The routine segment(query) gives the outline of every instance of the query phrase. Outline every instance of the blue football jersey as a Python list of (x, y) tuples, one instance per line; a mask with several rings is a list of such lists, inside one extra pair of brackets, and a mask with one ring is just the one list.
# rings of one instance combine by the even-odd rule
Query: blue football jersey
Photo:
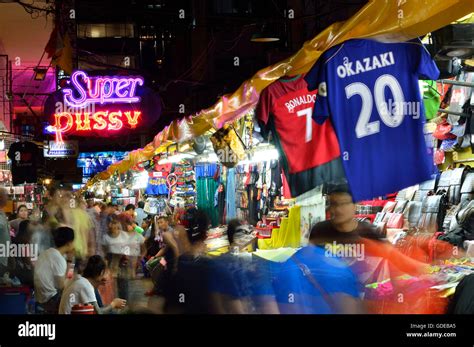
[(429, 155), (423, 133), (424, 119), (423, 103), (418, 82), (419, 77), (435, 80), (439, 77), (439, 70), (423, 45), (417, 40), (401, 43), (383, 43), (371, 40), (356, 39), (347, 41), (330, 49), (323, 54), (305, 77), (309, 90), (318, 89), (313, 115), (315, 121), (321, 125), (330, 115), (339, 141), (345, 172), (355, 201), (359, 201), (394, 192), (430, 179), (432, 172), (432, 159)]

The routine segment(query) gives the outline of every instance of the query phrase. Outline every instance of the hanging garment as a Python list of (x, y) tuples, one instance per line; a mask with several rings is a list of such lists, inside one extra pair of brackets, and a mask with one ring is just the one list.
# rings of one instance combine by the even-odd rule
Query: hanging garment
[(437, 114), (440, 107), (441, 101), (440, 95), (437, 89), (436, 81), (430, 80), (422, 80), (424, 81), (419, 81), (420, 89), (423, 96), (423, 103), (425, 111), (425, 119), (429, 120), (433, 119)]
[[(432, 176), (432, 158), (428, 157), (423, 131), (424, 121), (422, 103), (418, 82), (419, 76), (435, 80), (439, 77), (439, 70), (428, 52), (419, 40), (400, 43), (383, 43), (372, 40), (356, 39), (347, 41), (328, 50), (320, 57), (305, 78), (308, 83), (308, 90), (318, 90), (313, 117), (319, 124), (323, 124), (330, 116), (335, 129), (341, 150), (345, 172), (355, 201), (365, 200), (391, 193), (427, 180)], [(411, 107), (400, 107), (400, 103), (406, 105)]]
[(213, 177), (217, 168), (217, 164), (213, 163), (199, 163), (195, 165), (195, 170), (196, 178), (200, 178)]
[(145, 194), (148, 195), (152, 196), (163, 195), (168, 195), (169, 191), (166, 178), (165, 177), (162, 172), (150, 172), (149, 174), (149, 178), (147, 186), (145, 190)]
[[(345, 177), (341, 161), (339, 145), (331, 122), (319, 125), (311, 118), (316, 97), (316, 91), (308, 91), (304, 76), (299, 75), (292, 77), (284, 77), (271, 84), (262, 91), (256, 110), (256, 114), (264, 136), (270, 132), (280, 155), (281, 162), (290, 184), (292, 195), (296, 196), (324, 183), (331, 183), (335, 184), (344, 181)], [(305, 180), (300, 179), (301, 173), (305, 173)], [(301, 182), (297, 185), (293, 185), (297, 182)]]
[(282, 176), (282, 185), (283, 183), (282, 192), (282, 196), (286, 199), (290, 199), (292, 196), (291, 189), (289, 185), (285, 175), (283, 173)]
[(8, 157), (11, 161), (12, 179), (14, 185), (18, 185), (26, 183), (37, 183), (37, 169), (38, 159), (41, 154), (36, 145), (32, 142), (27, 141), (25, 142), (16, 142), (11, 145), (8, 152)]
[(226, 194), (226, 222), (227, 222), (232, 219), (236, 218), (236, 197), (235, 192), (237, 188), (235, 182), (235, 169), (231, 168), (232, 169), (228, 169), (227, 173)]
[(212, 177), (206, 178), (201, 178), (197, 180), (197, 207), (206, 213), (211, 221), (213, 227), (217, 226), (219, 221), (218, 212), (217, 208), (214, 207), (214, 195), (218, 187), (218, 183), (214, 181)]
[(258, 194), (258, 190), (255, 185), (256, 184), (249, 184), (247, 187), (248, 199), (249, 220), (249, 224), (256, 225), (258, 221), (258, 199), (257, 201)]
[(218, 189), (218, 207), (217, 205), (219, 220), (219, 224), (226, 224), (225, 219), (226, 221), (225, 215), (226, 195), (225, 189), (223, 185), (221, 184)]

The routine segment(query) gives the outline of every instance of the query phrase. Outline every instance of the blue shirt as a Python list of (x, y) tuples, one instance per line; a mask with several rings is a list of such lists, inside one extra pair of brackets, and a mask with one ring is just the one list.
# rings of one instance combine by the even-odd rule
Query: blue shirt
[(305, 77), (309, 90), (318, 89), (313, 115), (314, 120), (321, 124), (330, 116), (336, 131), (341, 149), (341, 155), (347, 179), (355, 201), (358, 201), (388, 194), (430, 179), (432, 172), (432, 159), (428, 154), (423, 132), (424, 120), (423, 104), (418, 82), (418, 78), (438, 79), (439, 71), (426, 49), (418, 40), (401, 43), (381, 43), (376, 41), (355, 39), (347, 41), (330, 49), (323, 54)]
[(305, 265), (311, 273), (313, 277), (328, 296), (334, 298), (334, 294), (344, 294), (355, 299), (359, 296), (358, 288), (359, 288), (358, 280), (352, 271), (339, 259), (326, 256), (325, 248), (313, 246), (307, 246), (296, 252), (292, 258), (288, 259), (281, 267), (274, 281), (274, 286), (276, 298), (280, 309), (280, 313), (285, 314), (291, 313), (295, 314), (332, 314), (337, 313), (325, 297), (324, 293), (317, 289), (303, 273), (299, 266), (293, 259), (293, 257), (297, 258), (299, 262)]

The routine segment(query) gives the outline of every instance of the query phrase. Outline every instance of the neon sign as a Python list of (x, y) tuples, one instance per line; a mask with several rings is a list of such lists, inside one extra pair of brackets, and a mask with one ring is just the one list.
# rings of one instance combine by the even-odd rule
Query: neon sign
[(64, 101), (67, 105), (75, 107), (82, 107), (92, 103), (98, 103), (102, 104), (113, 103), (126, 103), (124, 102), (135, 103), (140, 102), (140, 97), (135, 95), (137, 86), (144, 86), (144, 79), (140, 77), (89, 77), (84, 71), (75, 71), (71, 76), (70, 84), (72, 84), (71, 88), (63, 88)]
[[(87, 134), (87, 132), (98, 132), (102, 135), (105, 135), (104, 131), (111, 132), (117, 132), (126, 127), (133, 129), (136, 128), (142, 116), (142, 112), (131, 109), (129, 105), (133, 103), (139, 103), (142, 99), (136, 95), (138, 86), (144, 86), (144, 80), (140, 77), (119, 76), (107, 77), (89, 77), (84, 71), (75, 71), (72, 75), (69, 83), (70, 87), (62, 89), (64, 104), (73, 108), (67, 112), (56, 112), (54, 115), (54, 124), (47, 127), (46, 130), (56, 134), (56, 142), (63, 142), (62, 134), (69, 132), (73, 132), (77, 134)], [(111, 106), (102, 106), (106, 104), (126, 104), (121, 109), (119, 105), (115, 107)], [(95, 106), (92, 109), (86, 108), (87, 105)], [(99, 106), (96, 112), (95, 105)]]
[(124, 112), (118, 111), (101, 111), (93, 113), (87, 112), (83, 114), (79, 113), (72, 114), (67, 112), (59, 113), (54, 115), (55, 121), (54, 125), (52, 127), (56, 134), (56, 142), (63, 142), (62, 134), (71, 131), (81, 132), (92, 131), (117, 131), (121, 130), (124, 126), (126, 124), (133, 129), (137, 127), (139, 119), (141, 115), (141, 111), (128, 111)]

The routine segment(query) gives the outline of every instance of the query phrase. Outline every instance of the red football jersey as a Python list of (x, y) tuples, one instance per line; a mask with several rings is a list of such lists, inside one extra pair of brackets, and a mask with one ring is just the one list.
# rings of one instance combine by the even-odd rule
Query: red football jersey
[(256, 112), (258, 120), (266, 126), (266, 130), (270, 130), (277, 139), (276, 143), (280, 150), (285, 155), (289, 168), (289, 173), (296, 173), (310, 169), (332, 161), (340, 156), (340, 150), (336, 135), (330, 122), (319, 125), (312, 119), (314, 102), (316, 98), (316, 91), (309, 92), (303, 75), (290, 78), (283, 78), (273, 83), (262, 91)]

